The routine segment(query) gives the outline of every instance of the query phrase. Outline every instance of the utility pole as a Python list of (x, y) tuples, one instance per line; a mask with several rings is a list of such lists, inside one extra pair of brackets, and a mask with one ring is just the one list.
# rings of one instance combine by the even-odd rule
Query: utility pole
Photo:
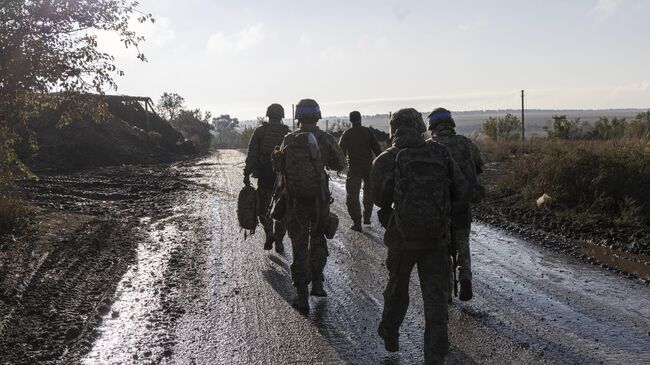
[(295, 106), (296, 105), (292, 104), (292, 131), (295, 130)]
[(521, 121), (522, 137), (522, 141), (526, 140), (525, 139), (525, 117), (524, 94), (524, 90), (521, 90)]

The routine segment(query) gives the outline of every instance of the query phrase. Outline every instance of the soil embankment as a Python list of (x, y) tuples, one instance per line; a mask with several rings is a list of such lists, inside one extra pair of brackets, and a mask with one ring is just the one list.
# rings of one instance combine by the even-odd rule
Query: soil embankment
[(25, 145), (20, 150), (22, 158), (34, 171), (70, 169), (84, 169), (110, 165), (170, 162), (196, 153), (196, 149), (171, 124), (154, 113), (146, 110), (138, 101), (107, 96), (108, 116), (102, 120), (94, 121), (90, 118), (75, 119), (64, 125), (59, 124), (63, 110), (48, 110), (30, 122), (29, 126), (38, 142), (38, 150), (34, 153)]
[(647, 283), (650, 283), (650, 230), (615, 225), (610, 221), (591, 222), (587, 223), (580, 219), (573, 219), (568, 216), (560, 216), (545, 208), (539, 208), (532, 204), (523, 203), (520, 196), (501, 188), (499, 181), (508, 172), (503, 163), (489, 163), (481, 179), (488, 191), (487, 200), (474, 208), (475, 219), (507, 230), (549, 248), (569, 254), (588, 262), (634, 278), (638, 278)]

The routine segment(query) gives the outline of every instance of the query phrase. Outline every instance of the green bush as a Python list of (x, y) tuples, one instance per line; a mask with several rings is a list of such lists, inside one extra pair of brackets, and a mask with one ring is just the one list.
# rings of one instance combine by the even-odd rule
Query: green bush
[(482, 133), (492, 140), (496, 141), (515, 140), (521, 137), (521, 123), (519, 119), (512, 114), (508, 113), (506, 116), (497, 118), (493, 117), (486, 119), (482, 126)]

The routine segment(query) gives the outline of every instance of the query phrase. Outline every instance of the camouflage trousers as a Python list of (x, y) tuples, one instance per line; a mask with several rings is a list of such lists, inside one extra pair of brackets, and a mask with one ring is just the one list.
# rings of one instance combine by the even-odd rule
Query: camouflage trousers
[(352, 221), (356, 224), (361, 224), (362, 215), (359, 197), (363, 182), (363, 218), (365, 222), (371, 219), (373, 207), (371, 183), (370, 182), (369, 173), (359, 173), (349, 172), (346, 181), (346, 191), (347, 195), (346, 199), (347, 209)]
[(398, 336), (399, 328), (403, 321), (409, 305), (409, 285), (411, 273), (416, 264), (424, 303), (425, 324), (424, 345), (426, 364), (441, 364), (448, 351), (449, 346), (447, 329), (448, 323), (448, 303), (449, 289), (447, 277), (450, 271), (446, 247), (444, 250), (397, 250), (389, 248), (386, 263), (389, 274), (389, 280), (384, 293), (384, 308), (380, 325), (389, 335)]
[(469, 240), (470, 233), (471, 229), (469, 228), (453, 228), (452, 231), (455, 240), (457, 253), (457, 264), (459, 267), (458, 275), (458, 279), (462, 280), (466, 279), (471, 280), (472, 278), (471, 263), (471, 258)]
[(258, 187), (257, 191), (258, 195), (258, 199), (260, 206), (259, 220), (262, 225), (267, 236), (273, 236), (279, 244), (283, 241), (286, 231), (284, 222), (271, 219), (269, 209), (273, 194), (273, 190), (264, 188)]
[(328, 251), (326, 238), (324, 232), (323, 223), (328, 216), (329, 212), (329, 204), (325, 203), (316, 203), (314, 199), (293, 199), (289, 204), (287, 215), (287, 222), (288, 234), (291, 240), (293, 256), (293, 261), (290, 267), (294, 286), (306, 285), (313, 281), (324, 281), (323, 271), (327, 261)]

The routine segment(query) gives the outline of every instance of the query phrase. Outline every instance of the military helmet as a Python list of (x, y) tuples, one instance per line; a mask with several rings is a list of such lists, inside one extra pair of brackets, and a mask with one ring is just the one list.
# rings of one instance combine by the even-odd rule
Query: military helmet
[(450, 111), (444, 108), (435, 108), (428, 116), (428, 121), (430, 130), (431, 129), (435, 128), (440, 125), (445, 124), (450, 125), (452, 129), (456, 127), (455, 122)]
[(284, 118), (285, 114), (284, 113), (284, 109), (280, 104), (274, 103), (270, 105), (269, 105), (266, 112), (266, 116), (270, 118), (279, 119), (280, 119)]
[(426, 127), (423, 120), (422, 114), (413, 108), (404, 108), (406, 109), (401, 109), (391, 115), (390, 126), (391, 135), (394, 135), (396, 130), (400, 129), (405, 128), (415, 129), (418, 133), (422, 133), (426, 132)]
[(312, 121), (314, 122), (322, 118), (320, 108), (318, 104), (315, 100), (311, 99), (302, 99), (296, 106), (295, 117), (297, 119), (309, 122)]

